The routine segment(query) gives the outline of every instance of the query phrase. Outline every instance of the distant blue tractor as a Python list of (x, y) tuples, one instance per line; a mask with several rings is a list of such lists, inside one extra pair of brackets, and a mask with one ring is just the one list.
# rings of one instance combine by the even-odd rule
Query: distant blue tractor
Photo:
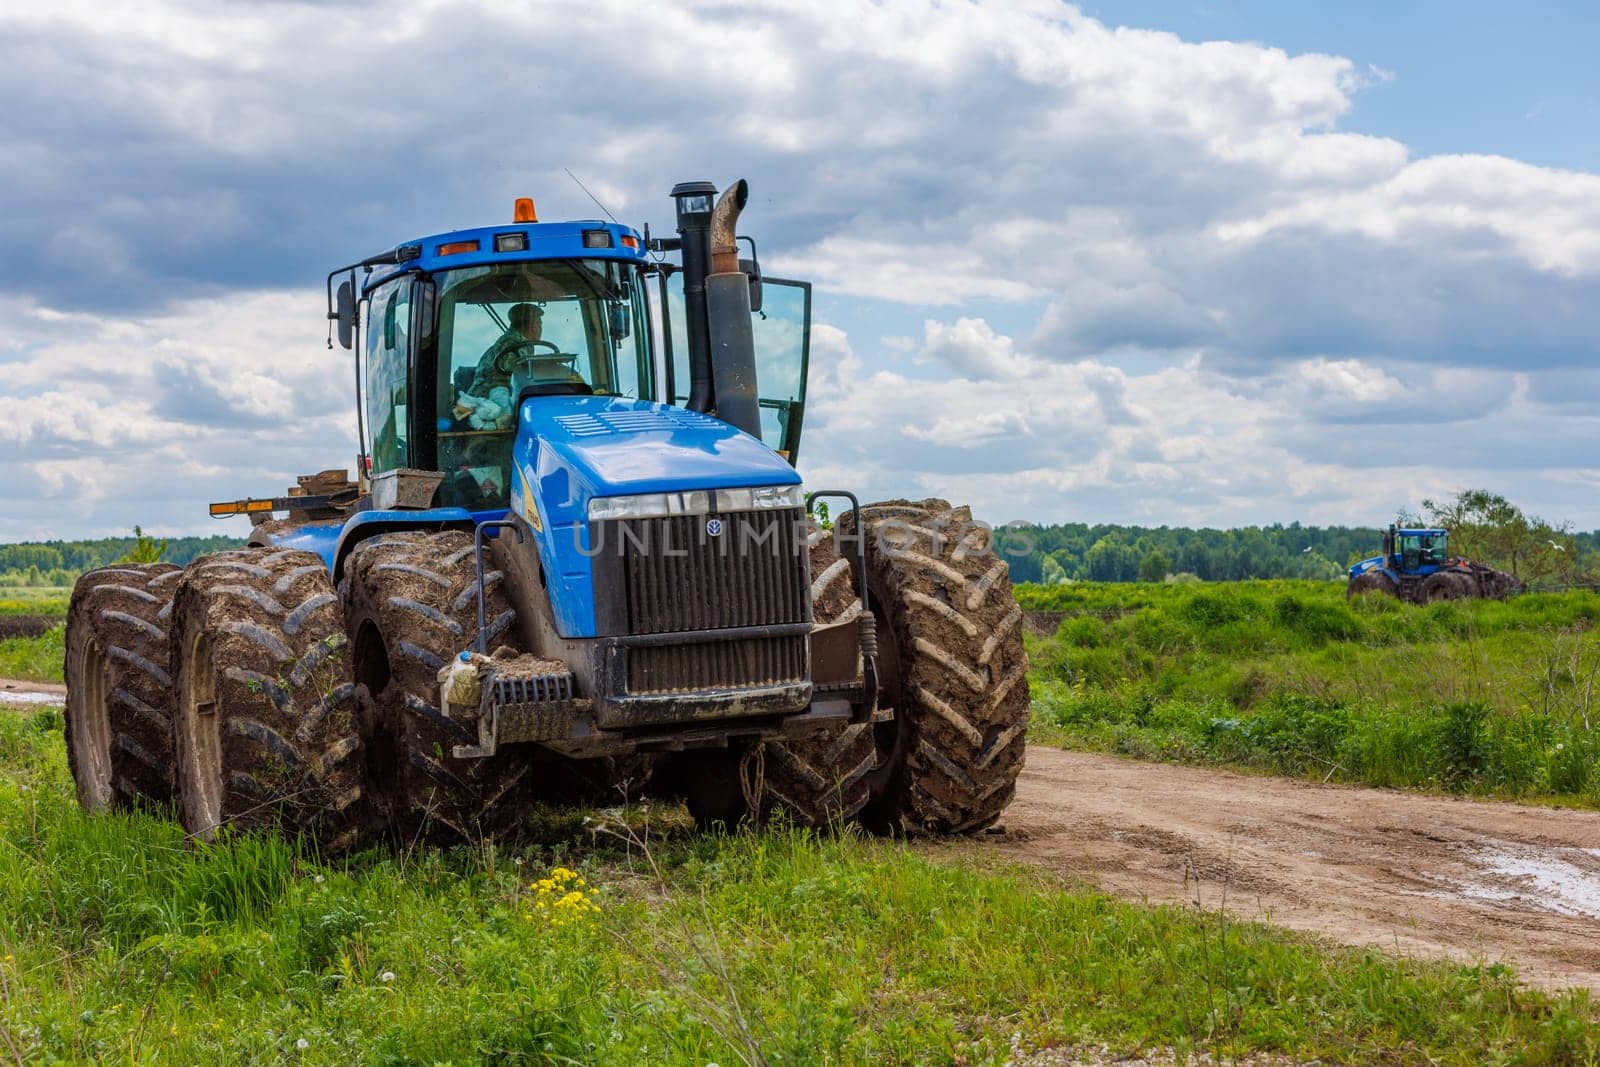
[(1400, 528), (1392, 523), (1384, 533), (1382, 554), (1359, 562), (1350, 568), (1347, 598), (1370, 592), (1386, 593), (1414, 603), (1478, 597), (1502, 598), (1522, 590), (1521, 583), (1512, 576), (1472, 561), (1448, 555), (1448, 530), (1440, 528)]
[[(74, 592), (67, 637), (67, 737), (84, 806), (175, 802), (185, 828), (206, 838), (225, 825), (291, 827), (332, 851), (376, 835), (465, 841), (514, 832), (532, 800), (614, 800), (644, 791), (683, 798), (702, 821), (762, 819), (781, 809), (804, 825), (852, 821), (896, 832), (969, 832), (993, 823), (1010, 800), (1023, 758), (1028, 695), (1020, 620), (1005, 568), (969, 511), (935, 500), (859, 506), (846, 491), (806, 493), (795, 469), (806, 402), (811, 287), (762, 275), (754, 258), (740, 259), (736, 224), (748, 192), (741, 180), (721, 195), (706, 181), (676, 186), (678, 236), (661, 240), (608, 221), (538, 223), (531, 201), (519, 201), (511, 224), (427, 236), (329, 274), (329, 312), (343, 347), (356, 349), (359, 470), (304, 477), (286, 496), (213, 504), (212, 514), (251, 517), (250, 548), (203, 557), (187, 568), (126, 564), (85, 575)], [(832, 524), (810, 517), (817, 497), (834, 503)]]

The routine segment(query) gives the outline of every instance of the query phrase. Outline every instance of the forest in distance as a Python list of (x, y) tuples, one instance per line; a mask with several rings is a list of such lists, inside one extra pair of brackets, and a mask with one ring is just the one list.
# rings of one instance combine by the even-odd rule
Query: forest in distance
[[(1382, 533), (1380, 527), (1312, 526), (1293, 523), (1225, 529), (1073, 523), (1045, 525), (1011, 523), (996, 531), (996, 547), (1009, 564), (1012, 581), (1051, 585), (1074, 581), (1115, 582), (1152, 582), (1187, 576), (1203, 581), (1270, 579), (1343, 580), (1351, 564), (1380, 553)], [(1450, 530), (1450, 551), (1499, 568), (1533, 585), (1565, 586), (1600, 581), (1600, 531), (1576, 532), (1567, 522), (1552, 522), (1525, 512), (1505, 497), (1485, 490), (1471, 488), (1439, 501), (1426, 499), (1419, 510), (1404, 510), (1392, 519), (1402, 525), (1442, 527)]]

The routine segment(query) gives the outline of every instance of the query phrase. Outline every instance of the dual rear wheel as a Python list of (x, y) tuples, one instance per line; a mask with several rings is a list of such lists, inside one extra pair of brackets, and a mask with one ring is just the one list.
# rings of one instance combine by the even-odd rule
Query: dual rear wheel
[(306, 836), (327, 854), (345, 849), (358, 838), (362, 791), (356, 693), (340, 603), (320, 558), (309, 552), (256, 547), (205, 557), (187, 570), (174, 598), (171, 641), (174, 682), (174, 734), (180, 819), (189, 833), (208, 841), (226, 826), (244, 830), (271, 827)]
[(183, 572), (171, 564), (120, 564), (84, 574), (76, 583), (69, 605), (65, 661), (66, 701), (66, 749), (81, 805), (93, 811), (142, 805), (160, 808), (170, 804), (173, 795), (171, 722), (172, 704), (168, 630), (173, 592)]

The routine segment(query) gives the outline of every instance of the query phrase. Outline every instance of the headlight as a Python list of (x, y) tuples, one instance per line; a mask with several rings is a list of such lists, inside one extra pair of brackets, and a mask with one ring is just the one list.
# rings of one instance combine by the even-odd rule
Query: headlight
[(591, 521), (617, 519), (709, 514), (714, 510), (719, 513), (803, 507), (804, 495), (802, 485), (791, 485), (709, 490), (703, 490), (595, 498), (588, 504), (588, 516)]
[[(796, 485), (759, 487), (746, 490), (730, 490), (728, 496), (737, 493), (749, 493), (748, 510), (793, 508), (803, 507), (804, 501), (802, 485)], [(745, 507), (737, 507), (724, 501), (724, 493), (718, 493), (718, 499), (724, 510), (745, 510)]]

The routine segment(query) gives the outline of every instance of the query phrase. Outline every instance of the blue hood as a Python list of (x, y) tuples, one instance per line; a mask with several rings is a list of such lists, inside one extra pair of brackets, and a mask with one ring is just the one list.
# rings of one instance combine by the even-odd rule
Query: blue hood
[(553, 396), (526, 399), (520, 407), (510, 506), (534, 528), (558, 631), (568, 639), (595, 635), (593, 574), (587, 515), (591, 498), (688, 490), (800, 484), (794, 469), (760, 440), (712, 417), (663, 404), (612, 397)]
[(522, 434), (539, 440), (541, 474), (547, 462), (566, 467), (588, 496), (607, 496), (689, 489), (722, 488), (799, 483), (799, 477), (789, 465), (762, 442), (717, 419), (687, 410), (651, 402), (605, 397), (545, 397), (525, 400), (520, 412)]

